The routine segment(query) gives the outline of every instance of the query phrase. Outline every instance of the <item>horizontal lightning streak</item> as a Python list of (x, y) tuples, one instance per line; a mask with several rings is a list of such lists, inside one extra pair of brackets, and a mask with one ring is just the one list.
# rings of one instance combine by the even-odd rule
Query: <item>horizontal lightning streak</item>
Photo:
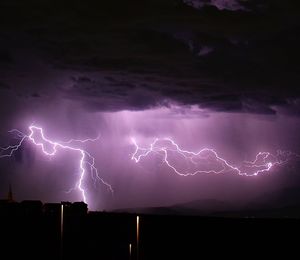
[[(268, 152), (259, 152), (253, 161), (244, 161), (242, 165), (244, 167), (236, 167), (223, 158), (219, 156), (215, 150), (208, 148), (204, 148), (197, 152), (190, 151), (181, 149), (177, 143), (169, 138), (157, 138), (150, 144), (149, 148), (144, 148), (139, 146), (134, 138), (132, 138), (132, 142), (135, 146), (135, 150), (131, 158), (133, 160), (137, 163), (143, 158), (146, 157), (152, 153), (160, 154), (162, 157), (165, 164), (177, 174), (181, 176), (191, 176), (202, 173), (211, 173), (218, 174), (231, 171), (235, 172), (239, 175), (249, 177), (258, 175), (265, 172), (269, 172), (273, 167), (286, 164), (291, 158), (299, 159), (300, 156), (289, 151), (284, 151), (278, 150), (276, 156)], [(220, 167), (220, 169), (197, 169), (193, 171), (187, 171), (179, 170), (171, 161), (170, 156), (171, 152), (176, 153), (192, 164), (196, 167), (201, 165), (194, 160), (199, 157), (202, 161), (204, 160), (208, 163), (212, 162)], [(241, 168), (249, 169), (246, 171)], [(252, 169), (252, 171), (248, 170)]]

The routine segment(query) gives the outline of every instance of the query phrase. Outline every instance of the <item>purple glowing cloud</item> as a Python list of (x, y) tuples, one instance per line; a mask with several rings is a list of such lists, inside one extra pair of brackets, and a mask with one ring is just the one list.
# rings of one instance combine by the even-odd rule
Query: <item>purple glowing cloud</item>
[[(6, 191), (7, 183), (13, 183), (14, 190), (18, 199), (40, 199), (47, 202), (62, 200), (76, 201), (83, 198), (79, 185), (79, 179), (82, 173), (80, 166), (82, 154), (77, 148), (86, 152), (83, 166), (85, 170), (84, 181), (80, 184), (83, 189), (90, 209), (102, 209), (109, 210), (121, 208), (167, 205), (179, 202), (210, 198), (230, 201), (234, 204), (246, 201), (266, 192), (296, 183), (297, 157), (289, 153), (275, 153), (278, 149), (295, 151), (299, 155), (297, 134), (300, 128), (299, 118), (291, 117), (257, 116), (241, 114), (213, 113), (193, 107), (176, 106), (167, 108), (163, 107), (141, 111), (127, 111), (104, 113), (73, 113), (77, 106), (63, 103), (65, 105), (55, 106), (39, 115), (40, 111), (27, 111), (32, 116), (13, 122), (21, 126), (29, 121), (40, 122), (44, 129), (32, 128), (21, 132), (16, 130), (11, 131), (18, 144), (2, 149), (2, 157), (14, 156), (11, 160), (1, 160), (2, 174), (2, 191)], [(114, 187), (114, 197), (93, 185), (93, 181), (98, 179), (88, 163), (93, 163), (94, 167), (101, 168), (100, 176)], [(222, 174), (197, 174), (192, 177), (184, 178), (175, 173), (174, 169), (183, 174), (213, 170)], [(134, 156), (150, 153), (140, 158), (140, 164), (131, 159), (136, 149), (130, 138), (134, 137), (140, 148)], [(240, 176), (234, 167), (251, 175), (258, 170), (262, 170), (261, 174), (257, 174), (257, 178)], [(83, 136), (95, 136), (101, 132), (101, 143), (94, 139), (78, 140)], [(178, 150), (171, 141), (161, 140), (167, 136), (178, 143)], [(153, 137), (159, 138), (150, 152), (149, 145), (154, 141)], [(195, 155), (202, 147), (214, 148)], [(76, 192), (64, 193), (70, 186), (75, 188)], [(76, 138), (63, 143), (64, 136)], [(7, 136), (3, 135), (1, 142), (5, 143)], [(261, 151), (270, 151), (273, 155), (259, 152)], [(268, 162), (273, 164), (268, 172)], [(165, 157), (170, 166), (165, 163)], [(225, 159), (229, 166), (224, 163)]]

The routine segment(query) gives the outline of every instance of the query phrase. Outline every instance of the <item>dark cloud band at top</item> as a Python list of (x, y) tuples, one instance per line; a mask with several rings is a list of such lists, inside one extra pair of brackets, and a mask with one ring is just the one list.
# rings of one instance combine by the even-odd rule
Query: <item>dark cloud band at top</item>
[[(235, 11), (220, 11), (215, 8), (198, 10), (186, 5), (181, 1), (121, 1), (113, 4), (108, 2), (100, 3), (90, 0), (83, 3), (79, 1), (29, 1), (25, 4), (15, 0), (1, 2), (1, 18), (0, 33), (2, 37), (0, 56), (0, 72), (1, 78), (0, 91), (14, 91), (19, 95), (39, 99), (57, 92), (63, 97), (80, 101), (88, 109), (96, 111), (141, 110), (157, 106), (167, 105), (172, 102), (184, 105), (198, 105), (203, 108), (219, 111), (272, 114), (283, 110), (294, 115), (298, 115), (297, 101), (299, 97), (299, 64), (300, 26), (297, 20), (297, 3), (286, 1), (282, 12), (278, 8), (283, 5), (276, 1), (266, 1), (265, 5), (270, 7), (262, 14), (252, 7), (252, 12), (231, 8)], [(260, 1), (218, 1), (210, 1), (216, 5), (233, 6), (238, 3), (247, 7), (260, 5)], [(68, 79), (68, 89), (63, 86), (51, 87), (54, 72)], [(41, 73), (39, 64), (47, 64)], [(46, 84), (37, 86), (38, 82), (50, 82)]]

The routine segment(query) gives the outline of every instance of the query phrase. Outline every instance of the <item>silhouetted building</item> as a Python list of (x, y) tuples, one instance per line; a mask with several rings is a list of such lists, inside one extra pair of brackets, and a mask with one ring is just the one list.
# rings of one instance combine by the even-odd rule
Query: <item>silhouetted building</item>
[(20, 208), (19, 203), (14, 202), (10, 202), (7, 200), (0, 200), (0, 215), (3, 216), (16, 216), (20, 214)]
[(72, 214), (78, 216), (83, 216), (87, 214), (88, 212), (88, 205), (86, 203), (82, 202), (74, 202), (72, 205)]
[(45, 203), (43, 209), (44, 207), (44, 214), (47, 216), (60, 216), (61, 208), (61, 204), (59, 203)]
[(55, 216), (60, 217), (61, 215), (61, 207), (63, 204), (63, 209), (64, 215), (65, 217), (74, 216), (82, 216), (87, 215), (88, 210), (88, 206), (86, 203), (82, 202), (76, 202), (72, 203), (67, 201), (63, 201), (60, 203), (45, 203), (43, 207), (44, 209), (44, 214), (48, 216)]
[(21, 212), (23, 216), (41, 216), (43, 212), (43, 204), (41, 201), (35, 200), (25, 200), (20, 203)]
[(62, 201), (61, 204), (63, 207), (63, 212), (65, 217), (73, 215), (72, 214), (72, 203), (67, 201)]
[(7, 198), (0, 200), (0, 216), (6, 216), (27, 217), (40, 216), (44, 216), (57, 219), (61, 219), (61, 211), (63, 205), (63, 211), (64, 217), (71, 218), (79, 216), (83, 216), (87, 215), (88, 209), (88, 205), (83, 202), (76, 202), (72, 203), (67, 201), (63, 201), (60, 203), (47, 203), (43, 204), (41, 201), (35, 200), (25, 200), (19, 203), (14, 201), (12, 189), (11, 185), (9, 185), (8, 193), (7, 194)]
[(75, 202), (73, 203), (69, 202), (63, 201), (62, 200), (61, 205), (63, 205), (64, 211), (64, 215), (67, 216), (83, 216), (87, 214), (88, 210), (88, 206), (86, 203), (82, 202)]

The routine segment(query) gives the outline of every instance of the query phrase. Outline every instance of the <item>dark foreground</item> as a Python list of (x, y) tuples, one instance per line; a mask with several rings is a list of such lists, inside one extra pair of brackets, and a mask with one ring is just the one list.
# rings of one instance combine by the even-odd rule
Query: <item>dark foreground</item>
[[(176, 216), (164, 216), (140, 215), (139, 259), (211, 259), (218, 256), (223, 259), (252, 257), (258, 259), (262, 257), (281, 256), (285, 259), (297, 259), (299, 244), (299, 220), (293, 219), (215, 218)], [(131, 259), (136, 259), (136, 215), (132, 214), (110, 213), (95, 213), (91, 212), (87, 214), (65, 215), (64, 221), (63, 244), (61, 244), (61, 230), (60, 215), (31, 214), (19, 215), (4, 215), (0, 216), (1, 243), (0, 259), (59, 259), (63, 256), (63, 259), (130, 259), (129, 252), (129, 244), (132, 243), (132, 254)]]

